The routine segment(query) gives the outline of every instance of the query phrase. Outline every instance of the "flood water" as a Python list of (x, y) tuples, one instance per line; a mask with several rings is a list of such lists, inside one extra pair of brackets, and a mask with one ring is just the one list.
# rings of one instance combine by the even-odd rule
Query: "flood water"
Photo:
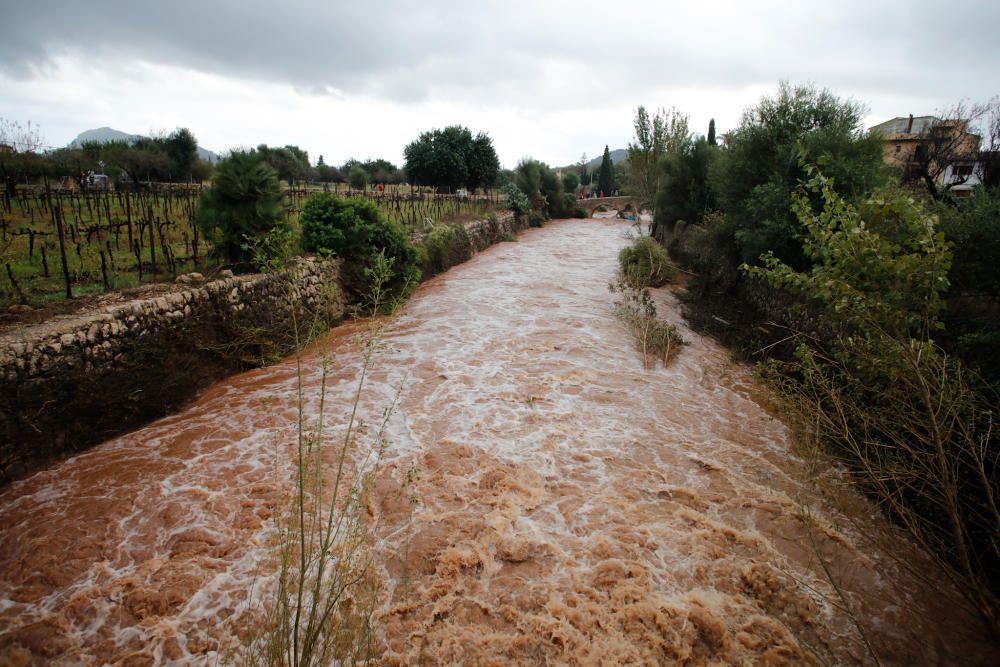
[[(789, 429), (769, 410), (749, 368), (730, 361), (724, 348), (685, 327), (674, 295), (659, 291), (660, 315), (676, 323), (688, 343), (670, 366), (648, 367), (613, 312), (609, 283), (629, 225), (610, 220), (556, 221), (495, 247), (423, 285), (390, 323), (360, 403), (360, 416), (374, 424), (402, 387), (389, 421), (374, 511), (384, 512), (376, 567), (382, 587), (376, 618), (379, 661), (386, 664), (838, 664), (873, 663), (858, 626), (885, 664), (987, 664), (994, 655), (943, 585), (922, 582), (898, 562), (916, 562), (902, 539), (892, 537), (868, 504), (795, 454)], [(274, 520), (291, 484), (299, 385), (295, 359), (220, 382), (182, 413), (101, 445), (0, 492), (0, 664), (215, 664), (234, 646), (251, 590), (265, 590), (274, 565)], [(333, 354), (323, 410), (331, 433), (341, 427), (352, 403), (360, 366), (355, 325), (344, 325), (308, 349), (301, 360), (307, 418), (317, 418), (324, 354)], [(391, 495), (414, 470), (412, 511), (396, 511)]]

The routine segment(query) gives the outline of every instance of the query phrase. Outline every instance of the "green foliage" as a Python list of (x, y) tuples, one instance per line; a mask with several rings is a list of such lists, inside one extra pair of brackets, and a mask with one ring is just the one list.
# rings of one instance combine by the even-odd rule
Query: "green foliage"
[(170, 172), (173, 179), (182, 181), (193, 180), (193, 169), (198, 159), (197, 154), (197, 141), (194, 135), (187, 128), (179, 128), (167, 137), (163, 143), (165, 152), (170, 162)]
[(307, 152), (294, 145), (287, 145), (283, 147), (270, 147), (265, 144), (260, 144), (256, 150), (260, 157), (276, 171), (280, 179), (292, 184), (298, 181), (311, 178), (312, 171)]
[(356, 190), (362, 190), (368, 185), (368, 174), (361, 166), (357, 165), (352, 167), (348, 173), (347, 179), (350, 187)]
[(340, 170), (340, 174), (349, 174), (357, 168), (363, 170), (367, 176), (367, 182), (374, 183), (379, 183), (398, 184), (405, 181), (405, 173), (390, 161), (383, 159), (372, 159), (364, 161), (359, 161), (352, 158), (346, 161)]
[(390, 294), (399, 295), (416, 285), (420, 277), (415, 250), (401, 227), (387, 218), (374, 202), (360, 197), (345, 198), (329, 193), (318, 193), (309, 197), (304, 205), (300, 218), (302, 233), (301, 245), (305, 250), (333, 254), (343, 259), (341, 272), (344, 285), (356, 296), (363, 296), (369, 291), (370, 285), (364, 270), (370, 269), (378, 253), (382, 253), (391, 262), (393, 275), (384, 287)]
[(881, 140), (863, 132), (864, 108), (856, 102), (841, 100), (828, 91), (782, 83), (775, 97), (763, 97), (757, 105), (745, 111), (739, 126), (727, 134), (726, 150), (721, 152), (712, 175), (712, 184), (721, 206), (736, 226), (735, 247), (742, 261), (752, 263), (764, 252), (771, 251), (781, 260), (798, 268), (806, 268), (807, 262), (802, 250), (803, 230), (788, 207), (792, 194), (806, 176), (803, 159), (815, 160), (834, 181), (837, 193), (855, 203), (885, 181)]
[(704, 214), (717, 206), (715, 193), (709, 178), (711, 168), (719, 153), (718, 149), (702, 137), (682, 147), (680, 151), (669, 153), (660, 164), (661, 175), (660, 188), (656, 195), (655, 221), (657, 226), (662, 226), (671, 233), (678, 221), (695, 222), (701, 220)]
[(630, 334), (634, 337), (643, 355), (644, 366), (649, 367), (659, 359), (665, 367), (677, 356), (685, 342), (675, 326), (660, 319), (654, 302), (648, 289), (644, 287), (637, 287), (620, 275), (617, 282), (609, 284), (609, 290), (617, 296), (614, 303), (614, 313), (622, 320)]
[(255, 153), (251, 152), (235, 152), (217, 165), (213, 185), (202, 192), (197, 220), (207, 236), (215, 239), (215, 246), (230, 262), (250, 259), (246, 247), (246, 237), (254, 238), (264, 236), (271, 230), (284, 225), (283, 198), (275, 171)]
[[(640, 199), (640, 208), (654, 205), (654, 199), (660, 188), (661, 172), (659, 165), (665, 156), (678, 154), (684, 151), (691, 142), (688, 117), (674, 108), (667, 112), (661, 109), (651, 116), (643, 106), (638, 106), (634, 120), (635, 140), (628, 145), (628, 178), (631, 189)], [(607, 195), (610, 190), (603, 190)]]
[(525, 158), (518, 165), (516, 172), (516, 183), (518, 188), (527, 198), (530, 203), (531, 210), (535, 212), (540, 219), (564, 217), (571, 216), (576, 205), (575, 200), (569, 205), (563, 191), (563, 183), (552, 169), (544, 163), (530, 158)]
[(563, 190), (567, 193), (574, 193), (577, 191), (579, 184), (579, 177), (575, 172), (568, 171), (563, 174), (562, 180), (563, 184)]
[(949, 337), (944, 344), (974, 367), (995, 387), (1000, 388), (1000, 189), (984, 187), (977, 190), (973, 196), (960, 202), (959, 206), (937, 203), (936, 209), (941, 218), (941, 227), (947, 237), (954, 245), (954, 260), (949, 276), (952, 286), (946, 318)]
[(652, 238), (647, 236), (643, 236), (636, 239), (631, 246), (626, 247), (621, 250), (618, 257), (621, 275), (627, 284), (634, 288), (651, 287), (659, 287), (669, 282), (673, 277), (673, 270), (669, 262), (666, 250)]
[[(856, 334), (877, 331), (879, 339), (886, 337), (895, 340), (926, 337), (940, 328), (939, 316), (944, 306), (944, 294), (948, 288), (948, 271), (952, 262), (951, 247), (937, 227), (937, 219), (918, 203), (901, 192), (883, 191), (870, 198), (863, 207), (867, 218), (835, 191), (831, 179), (815, 174), (808, 183), (809, 189), (794, 194), (792, 210), (806, 232), (803, 250), (813, 266), (809, 272), (797, 271), (770, 251), (761, 257), (763, 267), (743, 267), (752, 275), (766, 279), (772, 286), (800, 296), (819, 314), (823, 325), (829, 330), (861, 342)], [(813, 214), (809, 194), (819, 194), (824, 207), (819, 214)]]
[(256, 268), (262, 272), (272, 273), (282, 270), (292, 257), (295, 243), (295, 235), (290, 226), (274, 227), (262, 236), (245, 236), (243, 247), (244, 255), (249, 257)]
[(610, 152), (606, 144), (604, 151), (601, 164), (598, 172), (597, 185), (597, 189), (606, 195), (610, 195), (614, 189), (614, 166), (610, 156)]
[(323, 156), (320, 154), (315, 169), (315, 173), (317, 180), (326, 183), (343, 181), (343, 177), (339, 169), (333, 166), (326, 164)]
[[(837, 455), (867, 490), (950, 575), (970, 603), (993, 624), (1000, 613), (1000, 582), (994, 577), (1000, 564), (1000, 514), (998, 510), (1000, 455), (993, 424), (996, 396), (978, 391), (966, 370), (935, 344), (952, 260), (951, 245), (937, 228), (937, 219), (904, 192), (878, 191), (859, 209), (850, 205), (824, 176), (813, 176), (808, 190), (796, 194), (793, 209), (806, 233), (804, 249), (813, 268), (799, 272), (770, 253), (763, 257), (764, 266), (744, 269), (775, 287), (800, 297), (819, 325), (813, 333), (801, 337), (793, 362), (771, 364), (767, 373), (787, 398), (789, 411), (803, 426), (803, 434)], [(813, 212), (810, 196), (818, 196), (824, 205), (818, 214)]]
[(473, 249), (469, 235), (463, 224), (436, 224), (423, 239), (418, 250), (419, 261), (422, 274), (425, 278), (438, 274), (453, 266), (466, 261), (472, 257)]
[(508, 183), (501, 187), (501, 193), (505, 198), (505, 204), (507, 208), (519, 216), (528, 212), (531, 207), (531, 202), (521, 189), (515, 183)]
[(736, 227), (727, 215), (719, 211), (708, 211), (697, 224), (688, 224), (681, 221), (677, 222), (674, 231), (674, 236), (668, 247), (670, 255), (687, 267), (695, 271), (696, 275), (689, 286), (689, 290), (703, 295), (707, 293), (725, 293), (735, 286), (739, 278), (739, 256), (736, 250), (735, 237)]
[(489, 136), (482, 132), (474, 137), (468, 128), (456, 125), (421, 133), (417, 139), (406, 146), (404, 150), (406, 172), (413, 184), (433, 186), (440, 189), (448, 189), (488, 187), (496, 182), (499, 172), (499, 161)]

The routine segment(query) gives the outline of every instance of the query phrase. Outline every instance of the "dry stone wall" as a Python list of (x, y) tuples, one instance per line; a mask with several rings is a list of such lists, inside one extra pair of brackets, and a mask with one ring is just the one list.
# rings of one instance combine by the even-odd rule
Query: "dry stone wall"
[(70, 453), (175, 409), (206, 385), (230, 373), (290, 352), (289, 329), (293, 310), (301, 322), (315, 316), (330, 325), (342, 316), (345, 308), (338, 284), (337, 261), (307, 258), (299, 260), (284, 274), (228, 275), (201, 285), (179, 285), (176, 291), (14, 331), (0, 337), (0, 473), (10, 478), (55, 457)]

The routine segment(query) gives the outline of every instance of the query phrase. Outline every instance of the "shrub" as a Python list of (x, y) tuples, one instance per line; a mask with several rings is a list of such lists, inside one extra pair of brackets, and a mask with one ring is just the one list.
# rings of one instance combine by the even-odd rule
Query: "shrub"
[(282, 194), (276, 172), (254, 152), (235, 152), (217, 165), (213, 185), (202, 193), (197, 220), (207, 236), (214, 240), (216, 249), (230, 261), (242, 261), (250, 258), (250, 251), (246, 238), (262, 237), (275, 228), (285, 226)]
[(658, 358), (665, 367), (677, 356), (685, 342), (675, 326), (659, 318), (656, 308), (648, 289), (634, 287), (623, 276), (619, 276), (618, 281), (609, 285), (609, 290), (618, 296), (614, 303), (614, 312), (622, 321), (642, 351), (644, 366), (649, 367)]
[(664, 285), (672, 279), (673, 272), (665, 249), (651, 237), (639, 237), (634, 242), (632, 246), (623, 248), (620, 252), (618, 257), (621, 272), (623, 277), (629, 285), (637, 288), (650, 286), (657, 287)]
[(473, 251), (468, 233), (463, 224), (436, 224), (424, 238), (418, 251), (422, 274), (427, 277), (440, 273), (471, 258)]
[(506, 183), (501, 188), (501, 192), (505, 197), (506, 207), (518, 216), (522, 215), (530, 209), (530, 202), (527, 196), (513, 183)]
[(300, 217), (303, 249), (323, 253), (331, 253), (343, 259), (341, 274), (343, 283), (355, 297), (365, 295), (370, 287), (365, 271), (371, 267), (377, 254), (382, 252), (391, 264), (392, 278), (385, 283), (386, 290), (393, 295), (400, 295), (419, 281), (420, 273), (416, 265), (417, 256), (404, 231), (398, 224), (388, 219), (376, 204), (364, 198), (345, 198), (329, 193), (316, 193), (306, 201)]
[[(949, 358), (933, 340), (939, 330), (952, 255), (935, 218), (905, 193), (878, 193), (859, 210), (846, 202), (823, 176), (813, 176), (809, 191), (796, 195), (793, 210), (805, 231), (804, 251), (813, 265), (808, 272), (796, 270), (769, 253), (761, 258), (764, 266), (745, 270), (800, 298), (819, 321), (817, 335), (801, 336), (794, 361), (771, 366), (770, 373), (807, 436), (837, 455), (862, 485), (945, 570), (973, 606), (995, 626), (1000, 615), (1000, 509), (1000, 455), (993, 421), (997, 397), (976, 391), (974, 378), (953, 358)], [(814, 214), (810, 196), (822, 199), (823, 209)]]

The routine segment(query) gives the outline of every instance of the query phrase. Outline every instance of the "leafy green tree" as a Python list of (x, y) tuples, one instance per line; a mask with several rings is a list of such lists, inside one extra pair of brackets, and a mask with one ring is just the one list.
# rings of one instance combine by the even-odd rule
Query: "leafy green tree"
[(854, 101), (840, 99), (828, 91), (808, 86), (793, 86), (783, 81), (774, 97), (764, 96), (757, 105), (745, 111), (739, 125), (727, 134), (726, 149), (720, 153), (712, 179), (720, 204), (736, 228), (737, 251), (745, 262), (755, 262), (762, 253), (772, 250), (782, 261), (803, 269), (808, 263), (803, 250), (804, 230), (788, 207), (792, 194), (805, 178), (804, 159), (816, 161), (834, 182), (837, 193), (855, 203), (887, 180), (883, 164), (881, 139), (866, 133), (863, 126), (864, 108)]
[(141, 182), (164, 181), (170, 179), (170, 163), (161, 141), (142, 137), (130, 144), (125, 141), (114, 141), (101, 144), (89, 143), (84, 145), (84, 150), (105, 163), (105, 170), (113, 166), (125, 172), (137, 187)]
[(197, 220), (207, 236), (214, 239), (218, 251), (231, 261), (242, 261), (250, 258), (247, 240), (266, 236), (272, 229), (284, 227), (283, 196), (275, 170), (254, 151), (233, 153), (217, 165), (213, 185), (202, 192)]
[(549, 217), (568, 217), (572, 215), (576, 200), (571, 197), (569, 202), (564, 195), (563, 183), (553, 170), (545, 163), (529, 158), (524, 158), (518, 165), (516, 172), (516, 184), (518, 188), (527, 198), (530, 203), (530, 208), (540, 216), (540, 220)]
[(417, 254), (403, 229), (387, 217), (377, 204), (363, 197), (344, 198), (330, 193), (318, 193), (308, 197), (300, 216), (303, 249), (310, 251), (330, 253), (342, 258), (341, 276), (344, 283), (355, 296), (363, 298), (370, 287), (369, 275), (378, 255), (382, 255), (391, 262), (392, 277), (384, 287), (397, 296), (419, 283), (420, 272), (417, 266)]
[[(718, 155), (718, 148), (709, 143), (705, 138), (700, 137), (680, 152), (668, 154), (659, 165), (661, 172), (661, 186), (656, 198), (655, 221), (657, 231), (672, 232), (677, 222), (682, 220), (691, 223), (698, 223), (707, 211), (716, 208), (715, 195), (709, 179), (711, 167)], [(663, 238), (659, 233), (658, 238)]]
[(279, 178), (290, 184), (294, 184), (298, 181), (310, 178), (312, 171), (307, 152), (294, 145), (287, 145), (283, 147), (270, 147), (265, 144), (257, 146), (257, 152), (263, 160), (269, 164), (277, 173)]
[(661, 171), (659, 167), (660, 163), (667, 154), (677, 154), (683, 151), (690, 142), (690, 135), (688, 117), (673, 107), (669, 112), (660, 109), (651, 116), (643, 106), (638, 106), (634, 120), (635, 141), (629, 143), (627, 150), (628, 158), (628, 175), (632, 190), (639, 198), (642, 206), (650, 206), (655, 208), (655, 197), (660, 188)]
[(348, 182), (351, 188), (358, 190), (362, 190), (367, 186), (369, 177), (367, 172), (359, 165), (354, 165), (348, 173)]
[(601, 164), (598, 173), (597, 187), (599, 191), (603, 192), (605, 196), (610, 195), (614, 189), (614, 166), (610, 156), (610, 152), (606, 144), (604, 151)]
[(336, 167), (326, 164), (323, 156), (320, 154), (315, 169), (316, 176), (319, 181), (326, 183), (343, 180), (340, 172)]
[(488, 188), (496, 183), (500, 168), (499, 161), (491, 139), (487, 134), (480, 132), (472, 141), (466, 153), (466, 160), (468, 175), (467, 184), (469, 188)]
[(563, 188), (566, 193), (575, 193), (579, 185), (579, 178), (577, 174), (570, 171), (568, 171), (563, 174)]
[(188, 181), (192, 179), (194, 165), (198, 158), (197, 153), (197, 141), (194, 135), (186, 128), (179, 128), (167, 137), (163, 143), (165, 152), (170, 164), (170, 174), (174, 180)]
[(417, 139), (406, 146), (404, 150), (406, 172), (412, 182), (418, 185), (429, 185), (442, 190), (447, 189), (486, 187), (495, 183), (499, 172), (499, 162), (490, 138), (484, 132), (475, 136), (465, 127), (456, 125), (421, 133)]

